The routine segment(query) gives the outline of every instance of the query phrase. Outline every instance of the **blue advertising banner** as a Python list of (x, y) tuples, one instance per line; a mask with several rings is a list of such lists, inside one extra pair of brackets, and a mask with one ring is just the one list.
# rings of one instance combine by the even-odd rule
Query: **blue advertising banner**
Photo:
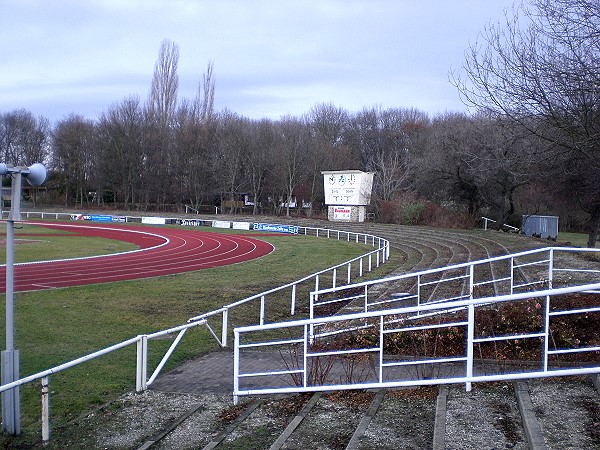
[(298, 226), (277, 224), (255, 223), (254, 222), (253, 227), (253, 231), (263, 231), (284, 233), (293, 234), (298, 234), (298, 230), (299, 230)]
[(100, 215), (78, 214), (72, 214), (71, 216), (71, 220), (82, 220), (86, 221), (105, 222), (112, 222), (113, 220), (113, 216), (109, 215)]

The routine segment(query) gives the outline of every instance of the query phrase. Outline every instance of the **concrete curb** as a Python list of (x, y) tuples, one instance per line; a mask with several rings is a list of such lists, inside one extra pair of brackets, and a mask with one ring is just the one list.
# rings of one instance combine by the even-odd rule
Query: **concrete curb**
[(318, 401), (322, 394), (321, 392), (316, 392), (312, 397), (299, 413), (286, 428), (283, 432), (277, 439), (270, 447), (269, 450), (278, 450), (284, 445), (286, 441), (293, 432), (300, 424)]
[(347, 445), (346, 450), (356, 450), (360, 443), (360, 439), (364, 434), (365, 432), (380, 406), (385, 396), (385, 389), (380, 389), (377, 393), (373, 399), (369, 407), (363, 416), (359, 424)]
[(594, 387), (599, 394), (600, 394), (600, 374), (593, 374), (591, 377), (592, 382)]
[(531, 450), (548, 450), (540, 425), (535, 415), (528, 389), (527, 384), (523, 382), (517, 382), (514, 386), (515, 392), (520, 413), (521, 413), (522, 421), (527, 441)]
[(146, 450), (164, 438), (164, 437), (175, 429), (188, 418), (199, 410), (204, 409), (203, 405), (196, 405), (176, 420), (171, 423), (163, 430), (148, 440), (141, 446), (136, 450)]
[(202, 449), (203, 450), (212, 450), (217, 446), (230, 434), (262, 403), (260, 400), (255, 400), (245, 409), (243, 413), (238, 416), (226, 429)]
[(432, 448), (435, 450), (445, 450), (446, 418), (448, 389), (448, 388), (446, 385), (440, 387), (436, 402), (436, 408)]

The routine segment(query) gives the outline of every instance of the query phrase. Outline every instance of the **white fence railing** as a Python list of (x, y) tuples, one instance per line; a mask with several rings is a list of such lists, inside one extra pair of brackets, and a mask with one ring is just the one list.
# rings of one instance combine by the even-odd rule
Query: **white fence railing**
[[(486, 217), (482, 217), (481, 219), (483, 223), (483, 229), (486, 230), (488, 229), (488, 223), (497, 223), (497, 221)], [(518, 232), (521, 230), (518, 228), (507, 224), (503, 224), (502, 228), (505, 228), (513, 232)]]
[[(156, 377), (187, 330), (199, 326), (206, 325), (205, 321), (198, 321), (149, 334), (137, 336), (97, 351), (73, 360), (0, 386), (0, 393), (37, 380), (41, 380), (42, 430), (42, 441), (48, 441), (50, 435), (49, 388), (49, 376), (66, 370), (134, 344), (137, 346), (136, 361), (136, 390), (140, 391), (145, 389)], [(149, 380), (147, 379), (148, 349), (148, 341), (175, 333), (179, 333), (176, 338), (163, 357)]]
[(368, 312), (377, 309), (388, 309), (403, 306), (417, 306), (434, 303), (511, 294), (541, 289), (545, 287), (552, 288), (578, 284), (586, 284), (586, 279), (593, 278), (600, 279), (600, 249), (557, 247), (547, 247), (465, 263), (342, 286), (323, 289), (315, 289), (310, 296), (310, 318), (319, 317), (319, 308), (336, 303), (342, 304), (353, 300), (356, 311)]
[(296, 315), (297, 299), (297, 292), (300, 286), (307, 285), (317, 290), (326, 283), (333, 288), (337, 288), (341, 280), (343, 285), (350, 284), (353, 279), (362, 277), (365, 272), (369, 272), (376, 268), (389, 259), (389, 241), (373, 235), (361, 233), (309, 227), (300, 227), (301, 234), (360, 243), (377, 248), (350, 260), (322, 270), (281, 286), (256, 294), (226, 305), (219, 309), (190, 318), (189, 322), (208, 319), (215, 316), (221, 316), (221, 338), (218, 343), (223, 347), (227, 346), (229, 326), (229, 313), (233, 309), (251, 302), (258, 302), (257, 324), (263, 325), (268, 321), (266, 315), (267, 297), (289, 291), (289, 311), (291, 316)]
[[(589, 284), (483, 298), (424, 304), (416, 306), (335, 316), (259, 326), (238, 327), (234, 331), (234, 400), (246, 395), (380, 388), (421, 385), (464, 383), (469, 391), (472, 382), (494, 381), (595, 373), (600, 372), (600, 363), (596, 356), (600, 349), (598, 341), (578, 334), (576, 326), (569, 329), (569, 345), (558, 346), (554, 344), (566, 318), (600, 318), (600, 283)], [(508, 315), (510, 311), (521, 311), (526, 317), (524, 328), (507, 331), (502, 314)], [(252, 369), (256, 351), (272, 351), (272, 367), (261, 367), (260, 371)], [(499, 347), (503, 347), (502, 356), (509, 350), (525, 356), (519, 365), (501, 363), (501, 358), (492, 352)], [(564, 295), (587, 293), (586, 302), (579, 306), (565, 306)], [(331, 330), (344, 330), (333, 338)], [(490, 323), (489, 317), (497, 317), (497, 323)], [(582, 361), (573, 361), (573, 355), (581, 357)]]
[[(45, 443), (50, 438), (49, 383), (49, 376), (58, 373), (129, 346), (136, 343), (136, 391), (142, 391), (152, 384), (187, 331), (191, 328), (205, 326), (221, 346), (227, 346), (228, 324), (229, 311), (260, 298), (259, 323), (265, 324), (265, 306), (267, 296), (290, 289), (291, 293), (290, 301), (291, 307), (290, 314), (294, 315), (296, 307), (296, 292), (298, 287), (306, 283), (318, 290), (326, 275), (330, 274), (330, 285), (334, 287), (342, 281), (348, 283), (379, 266), (389, 259), (389, 241), (369, 234), (310, 227), (298, 227), (301, 234), (359, 243), (375, 247), (375, 249), (353, 259), (315, 273), (283, 286), (266, 291), (227, 305), (215, 311), (191, 318), (186, 324), (149, 334), (137, 336), (73, 360), (0, 386), (0, 393), (37, 380), (41, 380), (42, 430), (42, 439)], [(177, 335), (151, 375), (148, 378), (148, 341), (176, 333)], [(70, 220), (74, 215), (69, 213), (22, 212), (23, 219), (37, 219)], [(219, 314), (222, 318), (220, 338), (209, 324), (208, 319)], [(135, 216), (120, 216), (127, 222), (141, 222), (142, 218)], [(165, 219), (167, 223), (176, 223), (179, 219)], [(341, 268), (344, 272), (344, 277), (338, 276)], [(213, 220), (205, 220), (206, 224), (210, 224)]]

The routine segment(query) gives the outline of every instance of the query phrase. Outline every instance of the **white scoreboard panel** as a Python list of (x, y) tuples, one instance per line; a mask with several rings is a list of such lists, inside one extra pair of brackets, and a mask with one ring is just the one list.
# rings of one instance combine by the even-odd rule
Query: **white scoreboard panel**
[(350, 170), (348, 171), (323, 171), (325, 200), (325, 205), (369, 205), (371, 197), (373, 178), (374, 173), (355, 170), (355, 171)]

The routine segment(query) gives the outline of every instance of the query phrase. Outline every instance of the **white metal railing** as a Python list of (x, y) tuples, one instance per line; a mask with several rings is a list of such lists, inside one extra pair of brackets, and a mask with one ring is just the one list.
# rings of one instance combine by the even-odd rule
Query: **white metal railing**
[[(595, 340), (588, 345), (583, 337), (568, 347), (557, 348), (553, 345), (554, 317), (600, 315), (600, 282), (589, 284), (482, 298), (425, 304), (402, 308), (326, 317), (258, 326), (239, 327), (234, 330), (234, 400), (246, 395), (361, 389), (437, 384), (464, 383), (469, 391), (473, 382), (495, 381), (595, 373), (600, 372), (600, 364), (597, 358), (586, 358), (583, 363), (561, 362), (559, 358), (568, 355), (583, 355), (600, 350)], [(491, 371), (482, 357), (475, 357), (477, 351), (487, 344), (497, 346), (500, 342), (527, 345), (534, 348), (533, 354), (541, 356), (533, 362), (529, 353), (516, 372), (511, 365), (506, 373), (496, 364)], [(530, 314), (537, 318), (526, 329), (496, 335), (478, 320), (483, 311), (503, 311), (503, 306), (531, 308), (531, 302), (535, 302)], [(421, 342), (426, 333), (433, 333), (432, 343), (441, 347), (440, 352), (415, 352), (415, 347), (399, 345), (408, 342)], [(592, 299), (583, 307), (562, 307), (562, 295), (587, 292)], [(270, 351), (275, 355), (272, 359), (272, 367), (261, 367), (259, 371), (252, 369), (255, 351)], [(311, 329), (327, 330), (338, 329), (350, 330), (344, 336), (326, 337), (326, 333), (312, 333)], [(437, 337), (441, 334), (460, 343), (445, 351)], [(361, 364), (362, 379), (353, 381), (351, 375), (360, 368), (351, 364)], [(357, 332), (361, 325), (366, 328), (366, 332)], [(578, 329), (571, 329), (576, 338)]]
[[(483, 225), (483, 229), (486, 230), (488, 229), (488, 223), (497, 223), (497, 221), (486, 217), (482, 217)], [(503, 227), (507, 228), (512, 231), (517, 232), (521, 230), (517, 227), (512, 226), (507, 224), (503, 224)]]
[(229, 314), (231, 310), (254, 301), (258, 301), (257, 322), (261, 325), (266, 324), (266, 308), (267, 296), (289, 291), (290, 317), (296, 314), (298, 288), (303, 285), (309, 285), (315, 289), (319, 288), (328, 274), (327, 280), (333, 288), (337, 287), (340, 270), (344, 274), (343, 279), (344, 285), (351, 283), (353, 278), (361, 278), (365, 272), (369, 272), (376, 268), (389, 259), (390, 246), (388, 240), (370, 234), (309, 227), (300, 227), (302, 234), (360, 243), (377, 248), (350, 260), (322, 270), (281, 286), (256, 294), (226, 305), (216, 310), (190, 318), (189, 322), (200, 320), (207, 320), (212, 317), (221, 315), (221, 338), (218, 343), (223, 347), (227, 346), (229, 327)]
[[(49, 386), (50, 376), (134, 344), (137, 346), (136, 361), (136, 388), (138, 392), (146, 389), (155, 379), (188, 329), (207, 324), (203, 321), (198, 321), (149, 334), (137, 336), (62, 364), (22, 378), (16, 381), (9, 383), (0, 386), (0, 393), (37, 380), (41, 380), (42, 430), (42, 440), (45, 442), (49, 440), (50, 434)], [(178, 334), (149, 379), (147, 378), (148, 354), (148, 341), (174, 333)]]
[[(600, 255), (600, 249), (557, 247), (547, 247), (439, 268), (325, 289), (315, 289), (310, 296), (309, 318), (318, 317), (319, 308), (334, 303), (342, 304), (351, 301), (360, 306), (362, 312), (368, 312), (374, 309), (388, 309), (401, 306), (416, 306), (433, 303), (445, 303), (451, 301), (511, 294), (546, 287), (553, 288), (585, 282), (584, 278), (591, 276), (600, 278), (600, 258), (596, 263), (580, 259), (582, 255)], [(382, 296), (381, 290), (388, 292)]]

